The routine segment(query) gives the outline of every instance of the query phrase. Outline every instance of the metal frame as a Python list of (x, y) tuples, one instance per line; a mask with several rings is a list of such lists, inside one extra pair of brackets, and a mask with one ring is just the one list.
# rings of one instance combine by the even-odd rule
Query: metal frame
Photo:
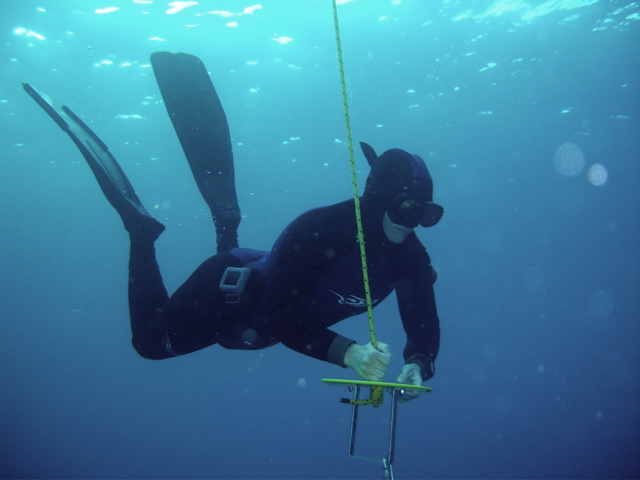
[[(381, 461), (383, 468), (383, 480), (394, 480), (393, 466), (395, 447), (398, 400), (404, 393), (403, 389), (394, 388), (392, 393), (389, 432), (387, 453), (382, 460), (361, 456), (355, 454), (355, 447), (358, 417), (358, 410), (360, 406), (356, 403), (352, 403), (352, 411), (348, 451), (349, 457), (378, 462)], [(348, 387), (350, 391), (354, 392), (353, 400), (358, 402), (361, 388), (360, 384)]]

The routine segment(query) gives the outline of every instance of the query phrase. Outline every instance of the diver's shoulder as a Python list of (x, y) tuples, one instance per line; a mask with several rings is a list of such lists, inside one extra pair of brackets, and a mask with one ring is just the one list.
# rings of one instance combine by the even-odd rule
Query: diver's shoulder
[(405, 240), (401, 245), (401, 249), (405, 251), (408, 255), (421, 257), (424, 256), (429, 257), (428, 253), (426, 248), (416, 233), (412, 232)]
[(352, 218), (355, 222), (354, 200), (347, 200), (339, 203), (329, 205), (316, 207), (302, 214), (299, 218), (303, 217), (308, 218), (327, 219), (335, 221)]

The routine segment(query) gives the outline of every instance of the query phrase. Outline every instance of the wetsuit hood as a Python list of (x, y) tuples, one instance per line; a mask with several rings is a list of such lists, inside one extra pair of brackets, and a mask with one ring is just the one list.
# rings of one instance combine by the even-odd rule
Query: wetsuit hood
[(441, 206), (433, 202), (433, 184), (431, 176), (423, 159), (417, 155), (412, 154), (400, 149), (391, 149), (378, 156), (370, 145), (361, 142), (360, 145), (372, 170), (367, 179), (363, 198), (367, 202), (374, 203), (386, 212), (394, 223), (414, 227), (419, 224), (426, 227), (435, 225), (440, 219), (444, 211)]

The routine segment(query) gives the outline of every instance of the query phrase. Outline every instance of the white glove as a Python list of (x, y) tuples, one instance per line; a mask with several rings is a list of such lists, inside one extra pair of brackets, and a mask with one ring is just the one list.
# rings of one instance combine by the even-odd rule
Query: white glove
[(382, 381), (386, 370), (391, 360), (391, 353), (389, 345), (378, 342), (378, 348), (376, 351), (371, 342), (365, 345), (351, 344), (345, 353), (344, 360), (345, 365), (353, 369), (357, 375), (366, 380), (371, 381)]
[[(397, 383), (414, 385), (417, 386), (422, 386), (422, 381), (421, 370), (419, 366), (414, 363), (404, 365), (400, 374), (397, 379)], [(405, 402), (416, 398), (421, 395), (421, 391), (415, 390), (405, 390), (404, 394), (399, 397), (399, 402)]]

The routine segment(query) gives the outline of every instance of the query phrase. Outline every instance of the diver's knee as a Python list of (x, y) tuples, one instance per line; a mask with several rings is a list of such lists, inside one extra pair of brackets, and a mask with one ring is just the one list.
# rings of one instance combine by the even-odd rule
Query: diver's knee
[(171, 357), (173, 356), (168, 350), (165, 345), (159, 342), (151, 342), (139, 341), (133, 337), (132, 342), (133, 347), (140, 356), (146, 359), (153, 360), (159, 360)]

